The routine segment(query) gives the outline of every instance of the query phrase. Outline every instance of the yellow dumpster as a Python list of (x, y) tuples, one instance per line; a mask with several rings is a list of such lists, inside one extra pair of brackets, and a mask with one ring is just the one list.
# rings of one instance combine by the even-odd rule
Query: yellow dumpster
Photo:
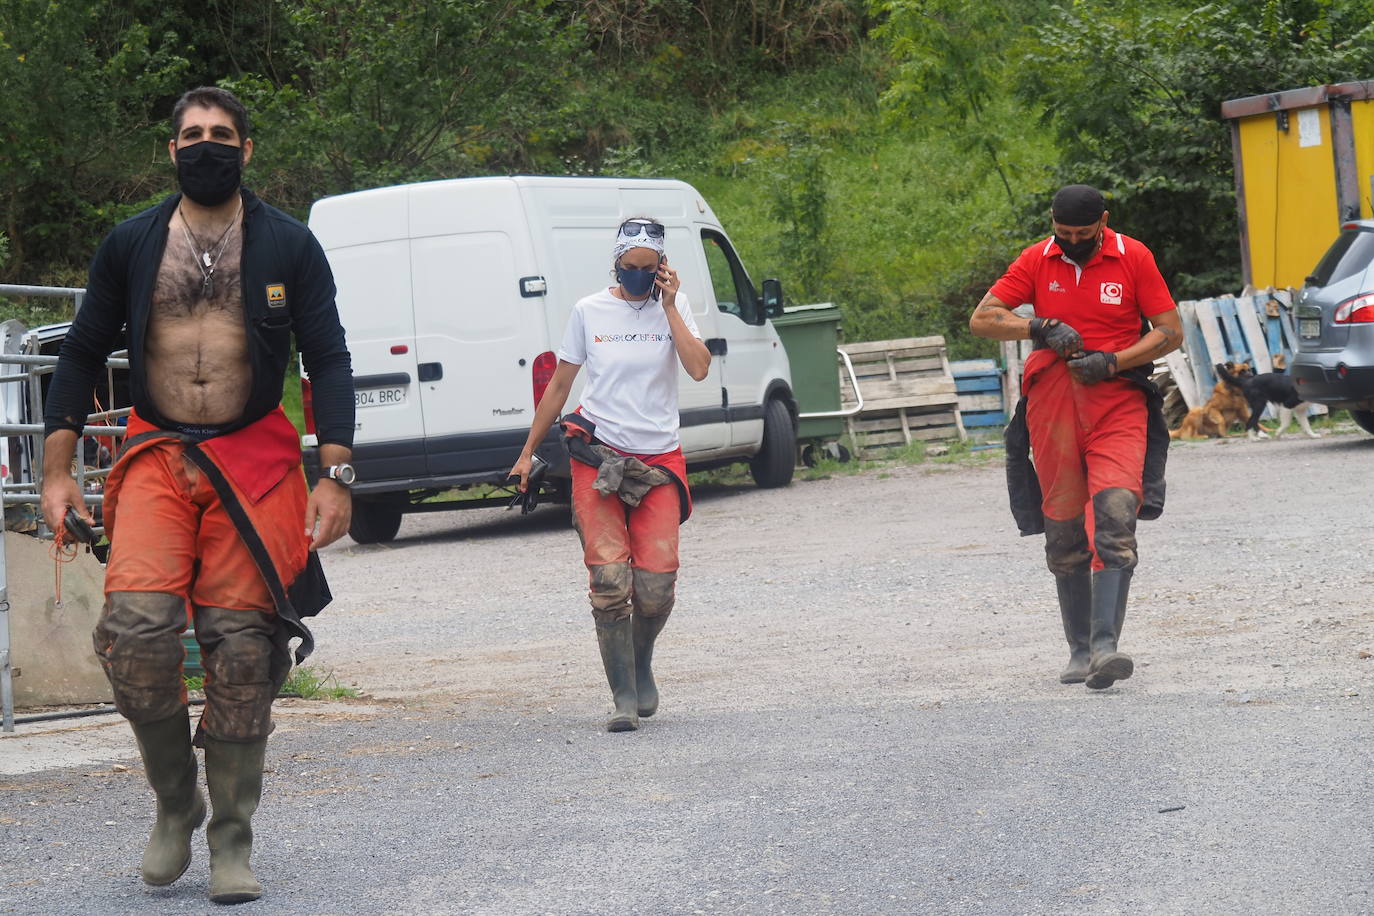
[(1371, 193), (1374, 176), (1374, 85), (1373, 81), (1320, 86), (1229, 100), (1222, 104), (1222, 116), (1230, 122), (1240, 225), (1242, 264), (1245, 281), (1253, 287), (1300, 287), (1345, 222), (1374, 216)]

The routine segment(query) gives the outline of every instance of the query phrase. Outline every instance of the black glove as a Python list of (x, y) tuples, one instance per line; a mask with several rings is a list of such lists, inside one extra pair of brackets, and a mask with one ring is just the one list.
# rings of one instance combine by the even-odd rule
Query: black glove
[(1062, 358), (1067, 359), (1073, 354), (1082, 350), (1083, 344), (1081, 336), (1073, 327), (1058, 319), (1037, 317), (1030, 320), (1030, 338), (1038, 346), (1052, 349)]
[(1091, 385), (1116, 375), (1116, 354), (1098, 350), (1088, 350), (1067, 361), (1069, 371), (1073, 378), (1081, 384)]
[[(532, 514), (539, 502), (539, 491), (548, 469), (548, 464), (537, 456), (532, 456), (532, 468), (527, 477), (527, 489), (523, 492), (517, 491), (508, 503), (507, 510), (520, 506), (522, 515)], [(513, 476), (507, 479), (507, 485), (518, 487), (520, 482), (518, 476)]]

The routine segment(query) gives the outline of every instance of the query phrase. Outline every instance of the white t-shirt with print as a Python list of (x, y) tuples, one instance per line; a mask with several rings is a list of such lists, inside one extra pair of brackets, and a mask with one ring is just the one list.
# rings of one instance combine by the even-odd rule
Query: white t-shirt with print
[[(668, 453), (679, 446), (678, 358), (666, 314), (660, 302), (651, 300), (641, 309), (614, 296), (608, 288), (578, 300), (573, 308), (557, 358), (583, 366), (587, 374), (581, 397), (581, 412), (596, 424), (597, 438), (622, 451), (644, 455)], [(677, 292), (675, 304), (689, 332), (701, 339), (686, 294)]]

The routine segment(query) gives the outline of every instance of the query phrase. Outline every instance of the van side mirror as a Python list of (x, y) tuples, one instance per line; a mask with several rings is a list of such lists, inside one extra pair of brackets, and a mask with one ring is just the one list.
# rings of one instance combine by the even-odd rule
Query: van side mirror
[(781, 317), (784, 313), (784, 297), (781, 282), (777, 279), (771, 278), (763, 281), (761, 298), (765, 317), (770, 318)]

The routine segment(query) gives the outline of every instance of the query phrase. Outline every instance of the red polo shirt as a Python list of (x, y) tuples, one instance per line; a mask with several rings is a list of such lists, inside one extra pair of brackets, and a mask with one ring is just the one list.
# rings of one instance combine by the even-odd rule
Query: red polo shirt
[(1118, 353), (1139, 341), (1141, 334), (1141, 316), (1152, 317), (1177, 307), (1148, 247), (1136, 240), (1105, 227), (1102, 249), (1082, 268), (1064, 256), (1052, 237), (1026, 248), (989, 292), (1009, 307), (1031, 302), (1038, 317), (1061, 319), (1079, 332), (1086, 348)]

